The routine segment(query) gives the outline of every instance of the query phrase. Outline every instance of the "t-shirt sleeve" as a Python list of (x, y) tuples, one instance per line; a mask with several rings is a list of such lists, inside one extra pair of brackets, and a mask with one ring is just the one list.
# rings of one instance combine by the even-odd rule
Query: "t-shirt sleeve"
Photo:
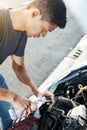
[(3, 21), (1, 13), (0, 14), (0, 39), (3, 33), (3, 30), (4, 26), (3, 25)]
[(17, 56), (24, 56), (24, 53), (27, 41), (27, 36), (24, 34), (22, 34), (22, 35), (17, 48), (14, 54)]

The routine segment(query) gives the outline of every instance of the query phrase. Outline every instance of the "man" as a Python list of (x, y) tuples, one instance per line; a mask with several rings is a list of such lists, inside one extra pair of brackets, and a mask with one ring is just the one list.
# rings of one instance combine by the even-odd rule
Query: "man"
[[(41, 93), (37, 88), (33, 82), (30, 78), (26, 70), (24, 60), (24, 52), (27, 40), (27, 37), (41, 37), (39, 36), (45, 37), (47, 33), (53, 31), (56, 27), (63, 28), (65, 27), (66, 21), (66, 8), (62, 0), (34, 0), (29, 4), (23, 7), (16, 9), (0, 9), (0, 64), (2, 64), (5, 59), (10, 55), (11, 55), (12, 63), (12, 67), (17, 77), (23, 84), (26, 87), (37, 97), (45, 97), (54, 101), (54, 97), (53, 94), (49, 93), (50, 92)], [(9, 109), (12, 107), (11, 104), (16, 108), (17, 108), (19, 112), (19, 118), (22, 118), (30, 114), (32, 108), (32, 112), (36, 110), (36, 105), (32, 102), (28, 100), (21, 97), (8, 89), (8, 87), (2, 74), (0, 74), (0, 114), (2, 122), (3, 128), (3, 130), (6, 130), (8, 126), (11, 122), (12, 120), (9, 114)]]

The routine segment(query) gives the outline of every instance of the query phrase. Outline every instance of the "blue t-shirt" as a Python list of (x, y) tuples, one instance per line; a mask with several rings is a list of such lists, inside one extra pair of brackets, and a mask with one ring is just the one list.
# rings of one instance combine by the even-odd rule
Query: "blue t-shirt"
[(17, 56), (23, 56), (24, 54), (25, 47), (27, 40), (27, 36), (25, 32), (19, 31), (14, 30), (12, 24), (9, 12), (9, 9), (4, 9), (0, 8), (0, 64), (10, 55), (15, 54)]

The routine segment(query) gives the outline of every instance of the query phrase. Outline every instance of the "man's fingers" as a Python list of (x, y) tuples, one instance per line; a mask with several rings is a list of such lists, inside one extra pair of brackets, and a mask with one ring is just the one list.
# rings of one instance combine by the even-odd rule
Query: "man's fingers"
[(19, 113), (19, 117), (20, 119), (23, 118), (28, 117), (28, 116), (31, 112), (29, 108), (27, 110), (25, 107), (24, 111), (23, 109), (21, 113)]
[(36, 111), (37, 107), (33, 102), (31, 102), (29, 107), (31, 112), (32, 112)]
[(37, 108), (35, 104), (31, 102), (28, 103), (30, 104), (26, 107), (24, 108), (22, 105), (23, 109), (21, 110), (20, 110), (19, 114), (19, 118), (29, 117), (28, 116), (29, 114), (35, 112)]
[(53, 94), (49, 92), (45, 92), (44, 94), (43, 92), (43, 96), (47, 97), (45, 98), (52, 101), (53, 103), (54, 101), (54, 94)]

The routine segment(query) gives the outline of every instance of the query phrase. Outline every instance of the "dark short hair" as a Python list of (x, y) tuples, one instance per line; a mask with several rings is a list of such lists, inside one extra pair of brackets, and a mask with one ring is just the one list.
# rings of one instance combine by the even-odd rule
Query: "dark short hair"
[(32, 6), (37, 8), (41, 11), (42, 15), (42, 18), (40, 19), (44, 20), (49, 21), (49, 22), (57, 25), (58, 27), (63, 28), (65, 27), (66, 23), (66, 7), (64, 2), (62, 1), (64, 0), (36, 0), (32, 1), (28, 6), (27, 4), (27, 8), (33, 7)]

